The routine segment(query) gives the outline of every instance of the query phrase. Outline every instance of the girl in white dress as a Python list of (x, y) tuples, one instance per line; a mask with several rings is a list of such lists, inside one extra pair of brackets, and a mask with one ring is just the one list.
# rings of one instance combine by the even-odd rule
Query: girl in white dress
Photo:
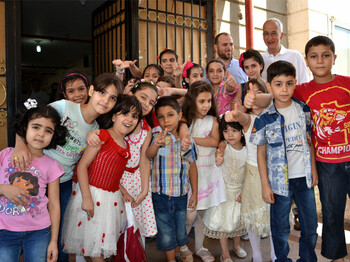
[[(204, 227), (202, 219), (205, 210), (211, 207), (218, 205), (226, 200), (225, 185), (220, 170), (215, 164), (215, 152), (219, 142), (219, 132), (216, 107), (214, 96), (211, 86), (207, 82), (201, 81), (197, 81), (191, 85), (188, 92), (185, 97), (183, 112), (184, 119), (189, 127), (189, 134), (195, 142), (198, 148), (198, 158), (196, 162), (198, 170), (198, 196), (197, 211), (194, 212), (188, 211), (186, 225), (188, 233), (195, 222), (195, 253), (205, 262), (216, 260), (207, 249), (203, 247), (204, 235), (203, 231)], [(191, 261), (192, 256), (189, 256), (189, 251), (186, 245), (180, 248), (183, 260)]]
[(219, 261), (232, 262), (228, 247), (228, 238), (233, 238), (233, 250), (239, 258), (243, 258), (247, 256), (247, 252), (240, 247), (240, 236), (246, 234), (246, 230), (241, 222), (240, 212), (241, 214), (241, 191), (243, 182), (245, 165), (247, 154), (247, 149), (245, 146), (245, 139), (243, 133), (243, 127), (237, 122), (226, 122), (223, 116), (219, 123), (221, 140), (217, 155), (217, 164), (221, 164), (222, 160), (223, 160), (221, 167), (223, 176), (225, 183), (227, 201), (215, 207), (212, 207), (206, 210), (203, 220), (206, 227), (205, 226), (204, 234), (211, 238), (219, 239), (222, 253)]
[[(257, 147), (251, 143), (249, 141), (255, 118), (264, 108), (254, 106), (251, 110), (247, 110), (247, 114), (242, 112), (236, 108), (228, 113), (225, 114), (225, 121), (238, 121), (243, 127), (247, 145), (248, 153), (242, 192), (242, 204), (241, 213), (242, 221), (249, 234), (249, 240), (251, 244), (253, 252), (253, 262), (262, 262), (262, 254), (260, 246), (260, 238), (263, 233), (270, 235), (270, 205), (264, 202), (262, 195), (260, 177), (257, 162)], [(262, 93), (267, 93), (265, 82), (260, 78), (248, 80), (245, 86), (245, 95), (249, 92)], [(271, 260), (274, 261), (275, 257), (274, 249), (271, 236), (270, 237), (271, 249), (270, 254)]]

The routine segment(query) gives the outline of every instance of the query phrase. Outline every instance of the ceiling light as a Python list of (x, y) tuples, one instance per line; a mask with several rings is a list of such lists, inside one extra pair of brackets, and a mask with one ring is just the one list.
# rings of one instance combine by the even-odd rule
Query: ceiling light
[(35, 40), (35, 41), (37, 44), (36, 48), (36, 52), (40, 53), (41, 51), (40, 41), (41, 42), (40, 40)]

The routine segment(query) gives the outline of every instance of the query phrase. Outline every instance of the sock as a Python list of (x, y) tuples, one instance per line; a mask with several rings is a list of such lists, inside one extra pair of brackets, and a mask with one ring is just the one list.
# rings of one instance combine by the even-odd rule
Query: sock
[(255, 234), (253, 231), (248, 230), (249, 239), (252, 249), (253, 253), (252, 257), (254, 262), (262, 262), (262, 254), (260, 246), (260, 236)]

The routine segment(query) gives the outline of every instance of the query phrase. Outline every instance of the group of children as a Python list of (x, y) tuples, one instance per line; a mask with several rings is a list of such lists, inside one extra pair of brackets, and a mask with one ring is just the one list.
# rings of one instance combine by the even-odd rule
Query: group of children
[[(259, 52), (251, 49), (243, 53), (239, 61), (249, 80), (242, 89), (218, 59), (208, 62), (205, 72), (200, 65), (189, 62), (182, 65), (173, 50), (167, 49), (160, 53), (160, 65), (148, 65), (142, 73), (135, 65), (135, 61), (114, 60), (117, 74), (105, 73), (98, 76), (90, 86), (85, 76), (77, 72), (67, 73), (60, 87), (65, 98), (47, 105), (38, 105), (35, 100), (25, 101), (25, 110), (18, 115), (13, 128), (17, 134), (15, 148), (7, 148), (0, 152), (0, 230), (0, 257), (7, 261), (17, 261), (23, 252), (24, 261), (68, 261), (68, 253), (91, 257), (92, 261), (102, 261), (116, 254), (118, 240), (125, 228), (126, 218), (123, 204), (130, 201), (144, 244), (144, 238), (157, 235), (157, 248), (165, 253), (166, 261), (193, 261), (193, 254), (187, 246), (189, 232), (193, 225), (195, 230), (195, 254), (205, 262), (215, 261), (214, 256), (203, 245), (205, 236), (218, 239), (222, 250), (220, 261), (231, 262), (228, 239), (233, 238), (233, 251), (240, 258), (245, 258), (247, 253), (240, 245), (240, 237), (248, 233), (253, 252), (253, 261), (262, 261), (260, 239), (262, 235), (270, 235), (271, 261), (288, 261), (291, 203), (293, 199), (298, 207), (301, 230), (299, 253), (300, 261), (316, 261), (317, 219), (313, 187), (319, 184), (323, 216), (322, 255), (333, 260), (344, 258), (347, 254), (344, 236), (344, 215), (346, 195), (350, 193), (348, 167), (349, 158), (348, 137), (349, 77), (333, 75), (331, 69), (336, 57), (333, 43), (328, 37), (318, 36), (308, 42), (305, 49), (306, 62), (315, 78), (309, 83), (297, 87), (295, 67), (286, 61), (275, 62), (267, 70), (266, 82), (260, 77), (265, 64)], [(121, 83), (125, 69), (129, 69), (134, 77)], [(244, 108), (242, 104), (242, 91), (244, 98)]]

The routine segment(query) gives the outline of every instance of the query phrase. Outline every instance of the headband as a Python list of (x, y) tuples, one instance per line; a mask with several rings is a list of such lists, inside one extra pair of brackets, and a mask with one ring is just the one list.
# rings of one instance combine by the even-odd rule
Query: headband
[(62, 83), (65, 79), (71, 76), (78, 76), (82, 77), (85, 81), (86, 86), (88, 89), (89, 85), (87, 78), (83, 75), (79, 73), (72, 73), (67, 75), (66, 75), (63, 81), (62, 81), (60, 86), (63, 93), (64, 93), (64, 91)]

